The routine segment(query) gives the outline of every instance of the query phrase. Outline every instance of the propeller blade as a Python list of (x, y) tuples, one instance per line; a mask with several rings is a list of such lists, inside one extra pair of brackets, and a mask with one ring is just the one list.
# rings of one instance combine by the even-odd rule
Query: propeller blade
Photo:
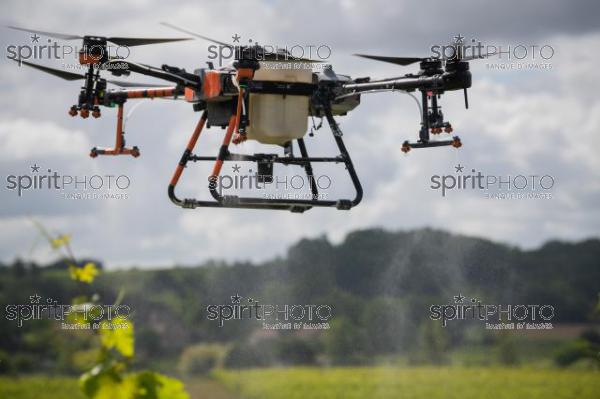
[(15, 59), (14, 61), (19, 62), (28, 66), (42, 71), (53, 75), (69, 81), (79, 80), (80, 79), (84, 79), (85, 77), (84, 75), (65, 71), (60, 70), (32, 63), (25, 61)]
[[(260, 61), (290, 61), (309, 62), (313, 62), (317, 63), (323, 61), (300, 58), (296, 58), (292, 57), (290, 53), (283, 49), (278, 49), (277, 53), (272, 53), (260, 54), (260, 51), (255, 50), (257, 55)], [(231, 44), (207, 37), (166, 22), (161, 22), (161, 24), (168, 27), (189, 35), (194, 36), (207, 41), (227, 47), (234, 48), (235, 46)], [(264, 50), (264, 47), (260, 46), (254, 46), (260, 49)], [(248, 47), (252, 49), (252, 46)]]
[(181, 41), (192, 40), (191, 38), (137, 38), (115, 37), (107, 37), (107, 41), (109, 41), (118, 45), (130, 47), (142, 45), (155, 44), (173, 42)]
[(209, 41), (214, 43), (217, 44), (228, 47), (235, 47), (231, 44), (230, 44), (213, 39), (190, 31), (166, 22), (160, 22), (160, 24), (189, 35)]
[(398, 65), (406, 66), (418, 62), (422, 61), (426, 58), (406, 57), (400, 57), (380, 56), (361, 54), (355, 54), (353, 55), (374, 60), (392, 63)]
[(39, 34), (50, 37), (53, 37), (59, 39), (66, 40), (83, 39), (83, 37), (78, 35), (65, 34), (59, 33), (42, 31), (24, 28), (13, 26), (6, 26), (11, 29), (16, 30), (32, 33)]
[[(193, 40), (190, 38), (138, 38), (116, 37), (107, 37), (106, 40), (122, 46), (127, 46), (129, 47), (142, 45), (163, 43), (189, 40)], [(6, 26), (9, 28), (16, 30), (39, 34), (57, 39), (68, 40), (83, 39), (83, 36), (35, 30), (13, 26)]]
[[(36, 64), (31, 63), (26, 61), (20, 61), (21, 63), (31, 67), (61, 78), (70, 81), (85, 79), (85, 75), (60, 70)], [(142, 83), (122, 81), (112, 80), (107, 80), (108, 83), (111, 83), (121, 87), (168, 87), (168, 84), (156, 84)], [(19, 59), (14, 61), (19, 62)]]

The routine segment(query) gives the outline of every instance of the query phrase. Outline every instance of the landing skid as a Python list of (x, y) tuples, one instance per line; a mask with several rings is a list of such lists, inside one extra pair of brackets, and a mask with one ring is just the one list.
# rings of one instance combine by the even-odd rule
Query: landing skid
[[(340, 210), (348, 210), (360, 203), (363, 194), (362, 187), (342, 138), (342, 133), (330, 110), (326, 108), (325, 115), (340, 153), (333, 157), (309, 157), (303, 138), (296, 140), (300, 153), (300, 157), (293, 156), (291, 151), (282, 157), (276, 154), (258, 154), (250, 155), (230, 153), (229, 148), (233, 131), (237, 129), (239, 121), (234, 115), (230, 120), (223, 143), (217, 156), (202, 156), (194, 155), (193, 151), (207, 119), (207, 114), (204, 112), (193, 133), (175, 171), (168, 189), (168, 195), (172, 202), (183, 208), (211, 207), (280, 210), (285, 210), (297, 213), (301, 213), (314, 207), (334, 207)], [(246, 197), (234, 195), (220, 195), (216, 184), (223, 162), (256, 162), (260, 167), (261, 163), (268, 168), (274, 164), (293, 165), (302, 166), (310, 183), (311, 199), (288, 199), (256, 197)], [(312, 167), (312, 163), (331, 163), (336, 164), (343, 163), (351, 179), (356, 192), (354, 199), (320, 200), (319, 191), (315, 181)], [(192, 198), (179, 199), (175, 193), (175, 188), (188, 162), (215, 162), (213, 172), (209, 178), (208, 190), (214, 200), (200, 200)]]

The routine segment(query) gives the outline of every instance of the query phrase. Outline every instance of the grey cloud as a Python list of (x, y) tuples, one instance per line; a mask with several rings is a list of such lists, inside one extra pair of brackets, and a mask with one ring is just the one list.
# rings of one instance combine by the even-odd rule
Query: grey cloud
[[(0, 258), (9, 259), (28, 250), (32, 232), (27, 220), (30, 215), (74, 235), (75, 245), (83, 256), (102, 253), (109, 265), (196, 263), (207, 258), (264, 259), (282, 253), (288, 245), (300, 237), (327, 234), (338, 241), (350, 229), (379, 225), (395, 229), (430, 225), (530, 246), (555, 237), (571, 239), (600, 233), (598, 190), (588, 183), (599, 180), (596, 158), (598, 120), (588, 116), (598, 107), (596, 82), (588, 79), (600, 60), (588, 48), (598, 41), (598, 5), (593, 2), (499, 2), (482, 5), (463, 2), (440, 2), (432, 6), (419, 2), (256, 2), (242, 2), (233, 9), (225, 2), (154, 3), (136, 2), (126, 5), (109, 2), (94, 9), (72, 7), (67, 1), (30, 7), (21, 1), (3, 5), (4, 16), (13, 24), (66, 32), (146, 36), (179, 35), (157, 24), (167, 16), (169, 21), (225, 41), (235, 32), (265, 42), (327, 42), (334, 46), (334, 66), (337, 71), (382, 76), (407, 73), (413, 69), (351, 58), (350, 53), (363, 51), (421, 55), (427, 47), (456, 33), (490, 40), (535, 42), (548, 41), (557, 46), (556, 70), (547, 73), (491, 72), (483, 65), (473, 66), (475, 79), (471, 94), (472, 108), (465, 112), (460, 94), (448, 94), (443, 100), (444, 110), (466, 143), (462, 152), (438, 150), (413, 153), (406, 157), (398, 150), (403, 139), (415, 137), (419, 119), (410, 98), (396, 93), (365, 97), (360, 108), (339, 120), (365, 188), (365, 202), (350, 212), (316, 209), (302, 215), (273, 212), (198, 209), (190, 211), (174, 207), (166, 197), (166, 185), (198, 117), (188, 104), (152, 101), (136, 110), (127, 127), (128, 143), (141, 146), (142, 158), (89, 159), (86, 152), (50, 157), (36, 156), (35, 162), (75, 173), (127, 173), (133, 182), (128, 201), (66, 202), (43, 195), (32, 195), (20, 202), (0, 189)], [(13, 96), (0, 95), (0, 117), (4, 122), (24, 117), (34, 125), (49, 122), (65, 130), (82, 132), (91, 145), (110, 145), (114, 139), (114, 109), (97, 121), (68, 118), (66, 111), (76, 98), (79, 84), (63, 82), (5, 60), (0, 63), (0, 88)], [(449, 170), (458, 161), (495, 173), (519, 170), (551, 171), (560, 179), (558, 199), (542, 203), (489, 203), (469, 192), (442, 200), (428, 188), (429, 175)], [(165, 46), (136, 47), (134, 59), (157, 65), (167, 63), (194, 69), (206, 61), (206, 43), (196, 41)], [(181, 191), (202, 192), (205, 184), (203, 174), (189, 167)], [(198, 144), (203, 152), (215, 152), (222, 132), (210, 129)], [(326, 126), (309, 144), (315, 154), (332, 149)], [(2, 51), (8, 43), (27, 43), (28, 35), (1, 29)], [(24, 163), (0, 160), (1, 177), (24, 168)], [(540, 124), (553, 124), (546, 130), (536, 129)]]

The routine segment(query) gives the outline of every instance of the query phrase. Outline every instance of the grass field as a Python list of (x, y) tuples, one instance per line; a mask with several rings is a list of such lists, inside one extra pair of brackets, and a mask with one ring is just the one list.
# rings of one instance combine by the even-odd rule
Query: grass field
[(374, 367), (372, 368), (344, 368), (322, 369), (306, 368), (236, 371), (222, 371), (215, 373), (215, 377), (230, 389), (234, 395), (246, 399), (331, 399), (335, 398), (352, 399), (442, 399), (513, 399), (517, 398), (530, 399), (600, 399), (600, 373), (575, 371), (486, 368), (436, 368), (430, 367), (408, 368)]
[(83, 399), (84, 395), (80, 392), (77, 379), (66, 377), (34, 376), (20, 377), (11, 377), (5, 376), (0, 378), (0, 398), (5, 399)]
[[(309, 368), (263, 369), (240, 371), (219, 371), (214, 373), (214, 380), (198, 379), (187, 380), (186, 386), (193, 399), (380, 399), (523, 399), (600, 399), (600, 372), (576, 371), (493, 368), (420, 367), (414, 368), (373, 367), (368, 368), (335, 368), (325, 369)], [(75, 378), (34, 376), (16, 378), (0, 377), (0, 399), (83, 399)]]

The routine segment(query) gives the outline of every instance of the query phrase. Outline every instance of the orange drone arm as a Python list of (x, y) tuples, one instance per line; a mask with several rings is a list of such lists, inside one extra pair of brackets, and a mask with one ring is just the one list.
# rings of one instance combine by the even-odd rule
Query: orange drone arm
[(217, 159), (215, 162), (209, 181), (211, 181), (219, 176), (224, 160), (224, 153), (227, 149), (231, 140), (236, 125), (237, 115), (232, 115), (229, 122), (226, 133), (223, 139), (222, 143), (221, 150)]
[(174, 96), (176, 91), (176, 87), (165, 87), (167, 88), (153, 89), (129, 90), (125, 91), (128, 99), (143, 98), (169, 97)]
[(219, 176), (225, 157), (225, 153), (227, 150), (233, 136), (234, 131), (237, 132), (239, 126), (241, 115), (241, 110), (243, 98), (243, 90), (244, 89), (240, 88), (235, 115), (232, 115), (230, 118), (229, 124), (225, 135), (223, 139), (220, 153), (214, 165), (210, 178), (214, 179)]
[(186, 149), (183, 156), (174, 173), (171, 180), (170, 185), (174, 187), (176, 186), (182, 173), (185, 166), (185, 160), (192, 152), (203, 129), (207, 119), (207, 114), (208, 113), (204, 112), (187, 144)]
[(244, 85), (241, 84), (253, 79), (254, 74), (254, 70), (250, 68), (241, 68), (237, 70), (236, 79), (240, 83), (237, 101), (236, 112), (230, 119), (226, 135), (224, 136), (220, 152), (214, 165), (212, 173), (209, 179), (212, 181), (219, 175), (234, 133), (234, 132), (238, 134), (242, 111), (242, 106), (244, 99)]
[(95, 147), (90, 151), (90, 155), (93, 159), (99, 155), (131, 155), (134, 157), (138, 157), (140, 154), (139, 150), (137, 146), (130, 148), (125, 147), (124, 133), (123, 128), (123, 121), (124, 103), (119, 103), (117, 111), (117, 124), (116, 131), (115, 148), (108, 148), (100, 149)]
[(119, 149), (123, 147), (124, 146), (123, 133), (123, 119), (124, 105), (120, 103), (118, 107), (117, 118), (116, 143), (116, 144), (115, 148)]
[[(131, 148), (125, 147), (125, 143), (123, 127), (123, 120), (124, 104), (127, 99), (136, 99), (151, 98), (170, 97), (176, 95), (176, 87), (164, 87), (166, 88), (151, 89), (127, 90), (116, 94), (120, 96), (118, 102), (117, 117), (116, 136), (114, 148), (107, 148), (101, 149), (93, 147), (89, 155), (94, 158), (100, 155), (131, 155), (137, 158), (140, 154), (138, 147), (135, 146)], [(96, 117), (99, 116), (99, 111), (93, 111), (98, 113)]]

